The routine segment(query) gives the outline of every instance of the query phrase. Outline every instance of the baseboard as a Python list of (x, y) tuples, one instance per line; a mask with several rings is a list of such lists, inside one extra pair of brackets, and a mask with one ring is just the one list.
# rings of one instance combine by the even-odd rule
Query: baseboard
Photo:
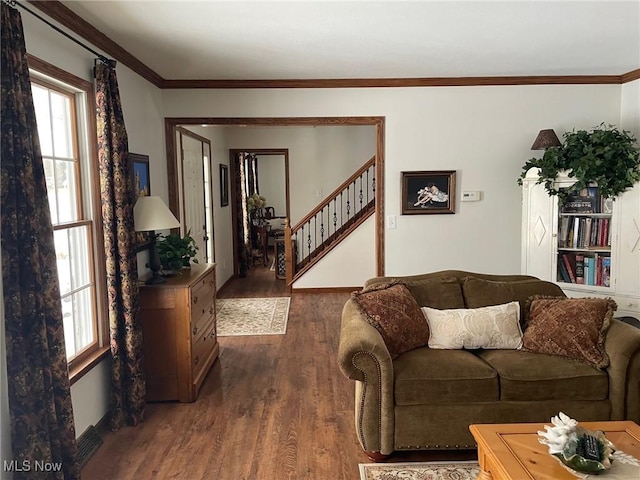
[(218, 288), (216, 293), (219, 293), (223, 291), (230, 283), (230, 282), (236, 278), (238, 278), (234, 275), (231, 275), (224, 284)]
[(302, 288), (292, 288), (292, 293), (350, 293), (356, 291), (360, 291), (362, 288), (362, 286), (355, 286), (351, 287), (324, 287)]

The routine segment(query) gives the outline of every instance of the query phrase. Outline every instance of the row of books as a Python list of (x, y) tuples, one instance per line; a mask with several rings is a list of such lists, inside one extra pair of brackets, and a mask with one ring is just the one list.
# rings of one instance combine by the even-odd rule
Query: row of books
[(585, 255), (581, 253), (573, 253), (567, 252), (558, 255), (558, 281), (580, 284), (609, 287), (610, 285), (611, 257), (597, 254), (591, 255)]
[(577, 216), (561, 216), (558, 240), (558, 248), (579, 248), (602, 247), (610, 247), (611, 243), (610, 217), (597, 217), (597, 218)]
[(561, 208), (562, 213), (611, 213), (611, 199), (600, 195), (598, 187), (593, 186), (582, 189), (577, 195), (575, 194), (569, 195), (565, 200)]

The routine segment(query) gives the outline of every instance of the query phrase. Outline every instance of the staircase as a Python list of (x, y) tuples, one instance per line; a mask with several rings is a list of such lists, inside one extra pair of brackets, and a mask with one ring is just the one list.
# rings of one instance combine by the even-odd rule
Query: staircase
[(375, 212), (375, 169), (376, 165), (374, 156), (345, 181), (293, 227), (285, 226), (285, 252), (287, 268), (287, 284), (290, 286), (361, 224)]

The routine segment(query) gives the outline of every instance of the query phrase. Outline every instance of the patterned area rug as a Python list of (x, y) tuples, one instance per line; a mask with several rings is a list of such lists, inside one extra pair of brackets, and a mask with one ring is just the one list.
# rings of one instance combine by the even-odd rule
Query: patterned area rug
[(289, 311), (290, 297), (279, 297), (277, 298), (255, 298), (221, 299), (216, 300), (217, 324), (217, 330), (218, 336), (268, 335), (285, 334)]
[(477, 461), (465, 461), (461, 462), (433, 462), (391, 463), (381, 463), (359, 464), (361, 480), (476, 480), (480, 470)]

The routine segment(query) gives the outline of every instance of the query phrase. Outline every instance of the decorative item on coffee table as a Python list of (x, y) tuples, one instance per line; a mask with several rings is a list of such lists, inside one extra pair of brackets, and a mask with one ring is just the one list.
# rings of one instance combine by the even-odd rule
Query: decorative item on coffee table
[(579, 426), (577, 421), (561, 412), (551, 419), (553, 426), (545, 425), (545, 431), (537, 431), (540, 437), (539, 442), (548, 446), (549, 453), (557, 457), (564, 464), (574, 470), (581, 472), (597, 474), (611, 468), (614, 457), (615, 447), (605, 436), (602, 431), (590, 431)]

